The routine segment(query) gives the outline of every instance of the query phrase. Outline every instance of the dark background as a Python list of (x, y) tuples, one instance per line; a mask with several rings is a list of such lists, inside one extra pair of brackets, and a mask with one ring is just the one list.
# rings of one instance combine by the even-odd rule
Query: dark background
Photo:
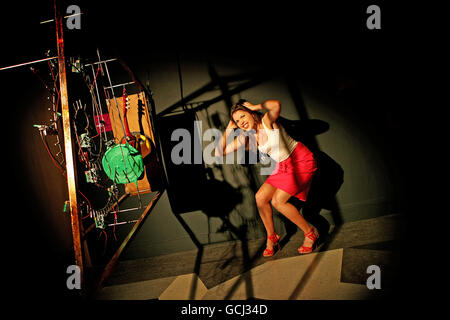
[[(200, 52), (235, 59), (257, 61), (275, 68), (288, 68), (301, 71), (311, 84), (316, 84), (325, 88), (330, 85), (326, 79), (314, 77), (316, 70), (306, 64), (299, 65), (296, 61), (311, 61), (315, 68), (319, 66), (329, 74), (344, 73), (358, 80), (367, 91), (373, 95), (373, 106), (378, 101), (386, 101), (383, 110), (369, 110), (348, 116), (366, 118), (377, 111), (384, 115), (388, 114), (392, 122), (392, 159), (404, 180), (401, 184), (404, 210), (411, 213), (411, 224), (407, 228), (409, 236), (414, 234), (412, 226), (415, 205), (405, 200), (414, 184), (410, 155), (415, 143), (411, 137), (414, 111), (405, 101), (410, 89), (407, 84), (411, 65), (405, 63), (408, 57), (405, 45), (410, 36), (407, 24), (403, 23), (407, 8), (377, 1), (382, 9), (382, 30), (368, 30), (365, 24), (368, 1), (335, 3), (321, 2), (314, 5), (298, 4), (294, 1), (260, 2), (233, 1), (196, 3), (192, 2), (145, 4), (129, 1), (120, 3), (103, 1), (61, 1), (61, 9), (71, 4), (78, 4), (83, 12), (81, 30), (64, 30), (66, 56), (78, 54), (96, 59), (95, 48), (101, 47), (104, 56), (121, 56), (135, 68), (153, 54), (180, 52)], [(7, 177), (5, 208), (7, 260), (12, 282), (11, 298), (15, 299), (28, 296), (38, 299), (45, 297), (58, 298), (70, 296), (65, 289), (65, 274), (61, 273), (60, 266), (70, 264), (70, 228), (68, 216), (51, 214), (47, 210), (61, 211), (61, 202), (52, 200), (66, 197), (64, 180), (49, 162), (43, 164), (39, 159), (46, 156), (32, 123), (46, 122), (46, 115), (35, 111), (40, 102), (35, 97), (46, 98), (42, 85), (27, 67), (0, 72), (3, 96), (3, 133), (5, 148), (2, 159)], [(1, 28), (1, 67), (42, 58), (48, 48), (56, 55), (55, 27), (53, 23), (39, 25), (40, 21), (54, 18), (53, 1), (43, 1), (24, 4), (9, 2), (2, 11)], [(60, 235), (49, 234), (49, 224), (61, 224)], [(38, 199), (43, 197), (51, 200), (44, 208), (40, 207)], [(405, 256), (416, 251), (405, 241)], [(414, 273), (411, 269), (405, 269), (405, 284), (409, 283), (409, 275)], [(137, 41), (144, 36), (147, 47)], [(44, 176), (49, 178), (38, 182), (36, 177)]]

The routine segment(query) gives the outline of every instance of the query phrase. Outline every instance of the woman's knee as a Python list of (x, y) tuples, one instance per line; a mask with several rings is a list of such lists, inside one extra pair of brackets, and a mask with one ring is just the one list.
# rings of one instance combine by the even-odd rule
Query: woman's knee
[(286, 202), (287, 201), (283, 198), (279, 196), (276, 195), (278, 194), (274, 194), (273, 198), (272, 198), (271, 202), (274, 208), (280, 211), (280, 209)]
[(255, 194), (255, 199), (257, 207), (261, 207), (266, 205), (269, 203), (270, 199), (265, 192), (259, 191)]

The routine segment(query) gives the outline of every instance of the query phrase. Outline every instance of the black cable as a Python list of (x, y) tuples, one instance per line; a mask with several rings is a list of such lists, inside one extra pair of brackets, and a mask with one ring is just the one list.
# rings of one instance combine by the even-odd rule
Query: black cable
[(186, 105), (184, 100), (183, 89), (183, 82), (182, 78), (181, 65), (180, 60), (179, 53), (178, 50), (176, 54), (178, 71), (179, 78), (180, 90), (181, 102), (181, 106), (184, 111), (186, 111)]

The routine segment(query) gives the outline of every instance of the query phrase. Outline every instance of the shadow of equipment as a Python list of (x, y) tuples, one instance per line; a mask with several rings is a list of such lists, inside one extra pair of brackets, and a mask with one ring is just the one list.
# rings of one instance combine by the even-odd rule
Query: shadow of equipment
[(222, 218), (227, 217), (236, 206), (243, 201), (242, 193), (225, 181), (221, 181), (214, 179), (206, 180), (201, 191), (201, 196), (199, 200), (201, 202), (200, 209), (209, 217), (217, 217)]
[[(161, 164), (160, 164), (156, 150), (156, 147), (152, 140), (147, 136), (147, 140), (149, 143), (149, 152), (143, 156), (143, 161), (145, 166), (145, 170), (139, 178), (139, 180), (143, 179), (145, 175), (148, 180), (150, 186), (152, 191), (159, 191), (163, 190), (164, 186), (164, 180), (163, 180)], [(141, 153), (142, 144), (138, 149)]]

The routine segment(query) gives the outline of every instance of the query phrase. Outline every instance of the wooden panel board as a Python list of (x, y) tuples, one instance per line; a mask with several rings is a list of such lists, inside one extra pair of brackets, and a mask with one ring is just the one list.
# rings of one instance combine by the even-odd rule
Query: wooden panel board
[[(127, 112), (127, 117), (129, 128), (132, 133), (136, 132), (141, 132), (139, 121), (138, 108), (138, 100), (141, 100), (142, 104), (143, 114), (140, 120), (141, 120), (142, 128), (145, 136), (150, 137), (154, 144), (154, 139), (151, 124), (145, 97), (143, 93), (128, 95), (130, 106)], [(124, 133), (121, 124), (117, 111), (116, 105), (116, 101), (117, 101), (117, 105), (120, 112), (120, 117), (123, 122), (123, 101), (122, 97), (118, 97), (116, 100), (112, 99), (108, 100), (108, 108), (110, 115), (112, 128), (113, 130), (114, 136), (117, 140), (117, 142), (124, 137)]]
[[(130, 131), (133, 135), (138, 134), (143, 134), (149, 142), (150, 148), (147, 148), (145, 142), (140, 140), (137, 148), (143, 156), (145, 168), (143, 178), (137, 181), (137, 188), (135, 183), (125, 184), (125, 191), (131, 194), (144, 193), (153, 192), (152, 188), (150, 184), (151, 179), (149, 176), (159, 175), (160, 169), (157, 162), (154, 137), (151, 125), (150, 117), (146, 103), (144, 93), (133, 94), (128, 95), (130, 107), (127, 112), (127, 120)], [(123, 99), (121, 96), (114, 99), (108, 100), (108, 110), (110, 114), (111, 124), (114, 136), (117, 143), (121, 143), (124, 137), (124, 131), (123, 127), (125, 127), (123, 115)], [(154, 172), (156, 170), (159, 172)]]

